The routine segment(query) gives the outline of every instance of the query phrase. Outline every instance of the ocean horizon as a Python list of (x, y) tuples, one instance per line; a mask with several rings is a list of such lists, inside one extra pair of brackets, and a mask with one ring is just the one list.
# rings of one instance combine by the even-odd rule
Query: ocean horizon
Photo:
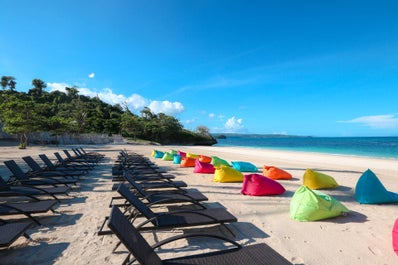
[(338, 155), (342, 155), (359, 156), (390, 159), (398, 159), (398, 137), (303, 137), (276, 135), (277, 136), (267, 135), (252, 135), (236, 134), (232, 135), (224, 134), (227, 138), (223, 139), (217, 138), (218, 143), (213, 146), (224, 146), (243, 147), (261, 149), (284, 150), (291, 151), (310, 152), (331, 154)]

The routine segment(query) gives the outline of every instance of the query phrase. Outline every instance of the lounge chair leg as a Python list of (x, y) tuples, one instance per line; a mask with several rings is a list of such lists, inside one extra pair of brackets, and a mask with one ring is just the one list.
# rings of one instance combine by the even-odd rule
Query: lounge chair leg
[(112, 252), (114, 253), (119, 246), (120, 246), (122, 242), (120, 240), (113, 249)]

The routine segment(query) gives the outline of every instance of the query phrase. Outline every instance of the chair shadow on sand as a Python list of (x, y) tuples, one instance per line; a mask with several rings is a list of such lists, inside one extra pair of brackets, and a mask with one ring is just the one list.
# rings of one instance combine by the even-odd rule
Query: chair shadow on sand
[[(34, 239), (33, 242), (26, 243), (26, 245), (19, 246), (17, 245), (13, 247), (6, 249), (0, 250), (0, 256), (1, 264), (16, 265), (20, 265), (21, 260), (25, 260), (27, 264), (34, 264), (49, 265), (54, 264), (55, 260), (59, 258), (62, 254), (68, 247), (70, 243), (55, 243), (51, 244), (47, 243), (45, 238), (40, 238), (38, 239)], [(17, 262), (14, 257), (18, 257)]]

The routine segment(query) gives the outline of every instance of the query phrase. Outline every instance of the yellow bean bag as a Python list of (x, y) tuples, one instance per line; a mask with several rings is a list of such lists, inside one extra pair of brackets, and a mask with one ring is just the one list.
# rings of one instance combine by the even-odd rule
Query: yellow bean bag
[(307, 169), (304, 174), (303, 179), (303, 184), (309, 188), (312, 189), (321, 189), (336, 188), (339, 186), (338, 184), (333, 177), (310, 169)]
[(213, 181), (216, 182), (243, 182), (244, 176), (241, 172), (235, 169), (225, 165), (218, 165), (220, 166), (215, 166), (215, 172)]
[(198, 154), (194, 154), (189, 152), (187, 154), (186, 152), (186, 157), (196, 159), (200, 156)]

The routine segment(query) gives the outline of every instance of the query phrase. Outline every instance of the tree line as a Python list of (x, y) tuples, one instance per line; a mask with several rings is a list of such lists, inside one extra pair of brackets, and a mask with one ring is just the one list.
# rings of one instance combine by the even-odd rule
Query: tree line
[(102, 101), (97, 97), (80, 96), (78, 87), (65, 87), (65, 92), (59, 91), (46, 92), (46, 83), (39, 79), (32, 79), (32, 88), (25, 92), (17, 92), (16, 87), (16, 79), (11, 76), (2, 76), (0, 83), (2, 90), (0, 90), (0, 119), (2, 130), (8, 133), (19, 135), (21, 148), (28, 144), (30, 134), (36, 132), (49, 132), (54, 135), (90, 133), (120, 134), (125, 137), (130, 137), (136, 139), (142, 139), (157, 142), (161, 144), (198, 144), (211, 145), (216, 143), (215, 139), (211, 136), (206, 126), (200, 126), (194, 131), (190, 131), (184, 128), (177, 118), (161, 113), (155, 114), (147, 106), (137, 115), (130, 111), (127, 105), (123, 106), (119, 104), (111, 105)]

